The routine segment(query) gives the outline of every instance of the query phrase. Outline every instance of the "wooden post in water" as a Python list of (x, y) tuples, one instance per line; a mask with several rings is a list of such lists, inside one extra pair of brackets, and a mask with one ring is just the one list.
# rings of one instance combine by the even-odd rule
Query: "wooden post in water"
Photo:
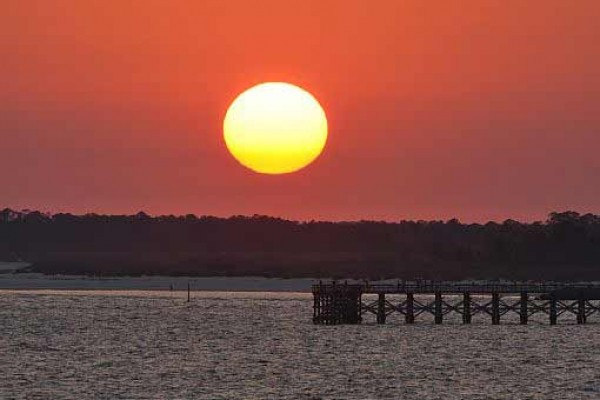
[(357, 323), (361, 323), (362, 321), (362, 292), (363, 291), (359, 292), (356, 298), (356, 306), (358, 317)]
[(187, 284), (187, 302), (190, 302), (191, 301), (190, 286), (190, 281), (188, 281)]
[(550, 321), (550, 325), (556, 325), (557, 321), (557, 300), (556, 296), (553, 292), (550, 297), (550, 307), (549, 311)]
[(377, 320), (378, 325), (379, 324), (385, 324), (386, 319), (385, 306), (385, 294), (383, 293), (379, 293), (378, 296)]
[(528, 322), (528, 293), (526, 292), (522, 292), (520, 298), (520, 324), (525, 326)]
[(325, 320), (325, 324), (327, 325), (331, 324), (332, 312), (331, 294), (327, 293), (324, 297), (324, 307), (325, 313), (324, 311)]
[(321, 323), (327, 325), (328, 323), (328, 317), (330, 309), (329, 310), (328, 298), (329, 294), (322, 294), (321, 297)]
[(466, 324), (470, 324), (472, 319), (471, 308), (471, 297), (469, 292), (464, 292), (463, 297), (463, 323)]
[(320, 294), (319, 296), (315, 295), (313, 295), (313, 323), (317, 323), (319, 318), (319, 314), (320, 314), (318, 310), (319, 310), (320, 300)]
[(586, 303), (585, 299), (581, 294), (579, 300), (578, 298), (577, 317), (577, 323), (580, 324), (585, 324), (587, 319), (585, 307)]
[(331, 306), (330, 304), (331, 316), (330, 314), (331, 320), (331, 324), (335, 325), (338, 323), (339, 317), (338, 297), (336, 291), (335, 293), (334, 291), (330, 297)]
[(319, 288), (318, 293), (314, 294), (315, 300), (315, 310), (316, 318), (314, 322), (322, 324), (324, 323), (324, 314), (325, 310), (324, 305), (325, 299), (324, 301), (323, 286), (321, 279), (319, 282)]
[(334, 279), (332, 282), (332, 287), (333, 289), (329, 298), (330, 303), (329, 307), (330, 311), (330, 324), (334, 324), (334, 325), (338, 323), (338, 318), (339, 314), (338, 309), (337, 295), (336, 282)]
[(440, 291), (436, 291), (435, 293), (434, 310), (434, 320), (435, 324), (441, 324), (443, 320), (442, 301), (442, 294)]
[(407, 293), (406, 312), (405, 319), (407, 324), (413, 324), (415, 319), (414, 312), (414, 294), (412, 293)]
[(499, 325), (500, 323), (499, 299), (499, 295), (497, 292), (493, 292), (492, 295), (492, 324), (495, 325)]

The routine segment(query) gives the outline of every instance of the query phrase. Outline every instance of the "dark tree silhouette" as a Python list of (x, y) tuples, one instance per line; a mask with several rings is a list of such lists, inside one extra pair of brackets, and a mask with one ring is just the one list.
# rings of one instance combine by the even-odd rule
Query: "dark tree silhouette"
[(258, 215), (226, 218), (166, 215), (153, 217), (143, 212), (133, 215), (98, 215), (47, 214), (36, 211), (3, 209), (0, 213), (0, 259), (22, 258), (34, 263), (33, 270), (46, 273), (113, 275), (166, 274), (175, 275), (252, 275), (286, 277), (393, 278), (457, 279), (479, 278), (585, 280), (600, 280), (600, 217), (592, 214), (581, 215), (572, 211), (551, 213), (545, 222), (523, 223), (508, 219), (502, 223), (462, 224), (457, 220), (444, 221), (403, 221), (395, 223), (376, 221), (344, 222), (298, 222)]

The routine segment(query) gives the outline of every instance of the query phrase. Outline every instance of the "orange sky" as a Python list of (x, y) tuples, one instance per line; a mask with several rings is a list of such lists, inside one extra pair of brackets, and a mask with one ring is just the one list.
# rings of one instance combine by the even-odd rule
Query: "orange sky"
[[(266, 214), (298, 219), (445, 219), (455, 217), (468, 221), (515, 219), (543, 219), (549, 211), (569, 209), (600, 213), (600, 138), (600, 3), (596, 1), (400, 1), (328, 0), (64, 1), (3, 0), (0, 16), (0, 177), (3, 187), (0, 206), (52, 211), (130, 213), (145, 209), (148, 213)], [(227, 107), (239, 92), (262, 81), (288, 81), (310, 90), (327, 110), (331, 134), (323, 156), (297, 175), (262, 176), (240, 167), (226, 151), (220, 126)]]

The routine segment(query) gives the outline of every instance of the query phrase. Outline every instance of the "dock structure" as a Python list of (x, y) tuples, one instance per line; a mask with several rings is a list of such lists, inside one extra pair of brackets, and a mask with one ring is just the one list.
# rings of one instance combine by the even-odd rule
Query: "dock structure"
[(486, 315), (494, 326), (500, 324), (502, 317), (510, 313), (517, 314), (521, 325), (527, 324), (531, 316), (538, 314), (546, 314), (550, 325), (556, 325), (559, 317), (568, 314), (574, 315), (578, 324), (585, 324), (590, 316), (594, 314), (600, 315), (600, 284), (528, 283), (476, 283), (421, 281), (400, 281), (396, 283), (372, 284), (368, 282), (354, 283), (330, 281), (313, 285), (312, 290), (314, 301), (313, 323), (326, 325), (349, 324), (360, 324), (365, 314), (374, 314), (378, 324), (385, 324), (388, 316), (394, 313), (401, 314), (406, 324), (413, 324), (419, 315), (432, 315), (435, 324), (442, 324), (445, 317), (450, 314), (462, 315), (462, 323), (470, 324), (474, 315), (481, 314)]

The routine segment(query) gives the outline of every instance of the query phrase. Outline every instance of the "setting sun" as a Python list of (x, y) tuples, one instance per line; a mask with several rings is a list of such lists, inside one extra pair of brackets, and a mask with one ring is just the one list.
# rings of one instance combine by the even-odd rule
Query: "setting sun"
[(270, 82), (257, 85), (243, 92), (233, 101), (226, 114), (223, 125), (225, 142), (230, 152), (241, 164), (258, 173), (273, 174), (282, 174), (297, 171), (308, 165), (317, 158), (324, 148), (327, 138), (327, 121), (325, 113), (318, 101), (308, 92), (296, 86), (281, 82)]

